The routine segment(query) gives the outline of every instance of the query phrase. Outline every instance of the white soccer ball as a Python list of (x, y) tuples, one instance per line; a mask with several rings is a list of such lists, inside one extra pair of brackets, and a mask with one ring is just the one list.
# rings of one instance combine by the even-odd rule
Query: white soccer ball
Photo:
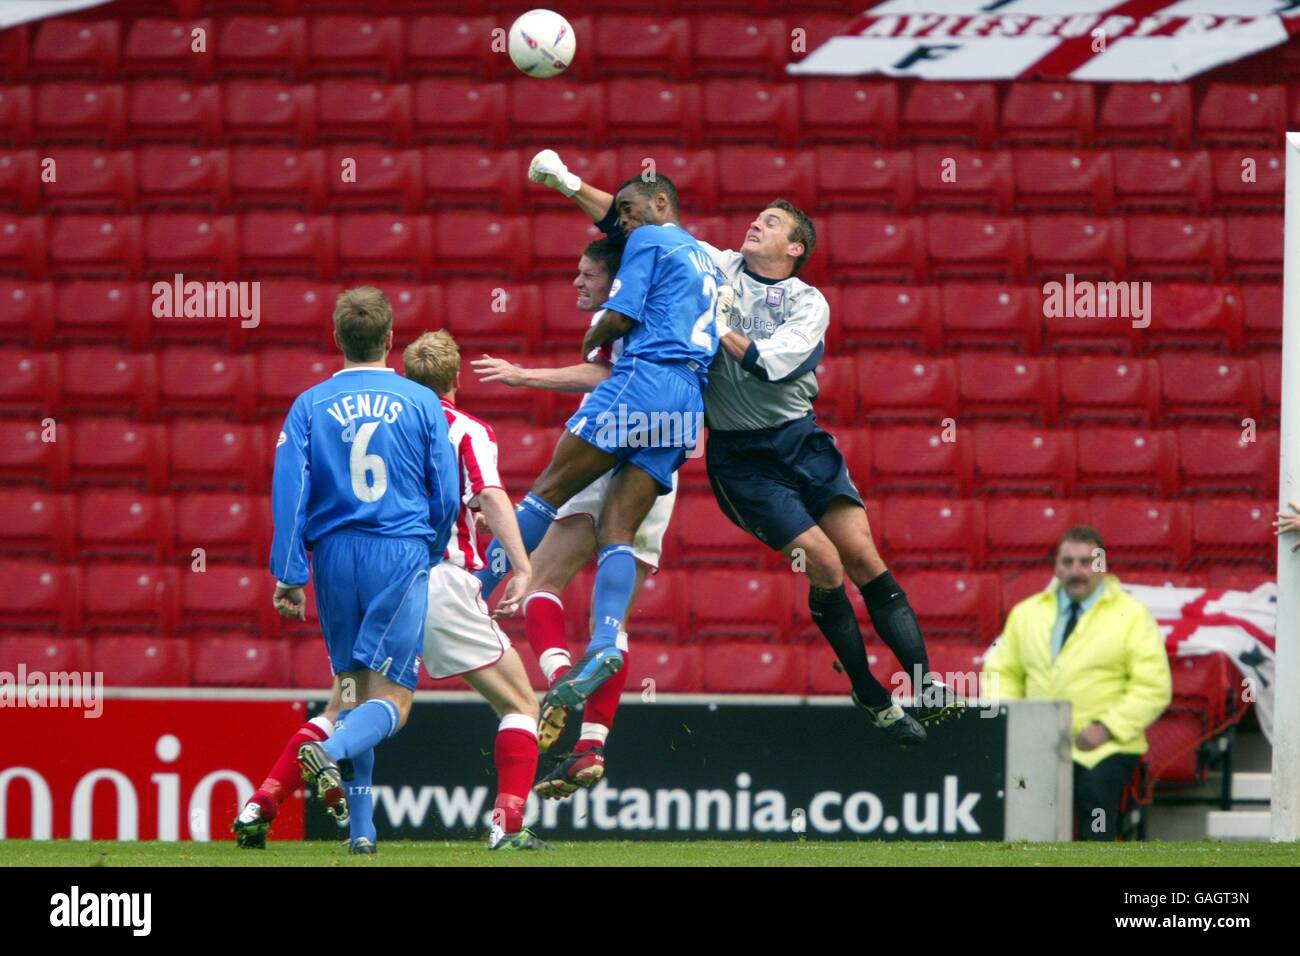
[(509, 28), (508, 47), (511, 59), (523, 73), (536, 78), (548, 78), (563, 72), (573, 60), (576, 48), (576, 40), (572, 27), (564, 17), (553, 11), (545, 9), (534, 9), (521, 14)]

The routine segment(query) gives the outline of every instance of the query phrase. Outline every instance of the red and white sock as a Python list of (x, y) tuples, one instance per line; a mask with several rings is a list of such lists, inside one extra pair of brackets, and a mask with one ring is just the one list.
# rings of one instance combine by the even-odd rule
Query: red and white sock
[(311, 742), (323, 742), (333, 734), (334, 724), (323, 716), (318, 716), (301, 725), (288, 740), (282, 752), (264, 781), (249, 799), (261, 808), (264, 818), (269, 821), (274, 818), (280, 806), (301, 784), (301, 772), (297, 759), (298, 750), (304, 744)]
[(572, 666), (571, 655), (567, 643), (563, 604), (558, 596), (548, 591), (535, 591), (526, 597), (523, 605), (526, 637), (548, 682), (552, 683), (561, 674)]
[(581, 753), (595, 746), (604, 746), (609, 732), (612, 727), (621, 696), (627, 684), (629, 655), (627, 632), (619, 632), (616, 645), (623, 653), (625, 662), (618, 672), (608, 679), (588, 698), (583, 711), (584, 720), (574, 752)]
[(494, 757), (498, 778), (498, 794), (494, 804), (493, 823), (500, 826), (508, 835), (522, 830), (525, 804), (536, 774), (538, 760), (537, 719), (513, 712), (503, 717), (499, 725), (494, 748)]

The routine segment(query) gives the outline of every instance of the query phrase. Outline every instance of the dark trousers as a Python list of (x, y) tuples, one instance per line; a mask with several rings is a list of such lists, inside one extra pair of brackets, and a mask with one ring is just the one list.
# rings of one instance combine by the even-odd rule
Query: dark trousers
[(1073, 767), (1074, 818), (1076, 839), (1083, 841), (1114, 841), (1118, 835), (1121, 798), (1125, 787), (1133, 776), (1140, 758), (1136, 755), (1114, 754), (1090, 769), (1076, 762)]

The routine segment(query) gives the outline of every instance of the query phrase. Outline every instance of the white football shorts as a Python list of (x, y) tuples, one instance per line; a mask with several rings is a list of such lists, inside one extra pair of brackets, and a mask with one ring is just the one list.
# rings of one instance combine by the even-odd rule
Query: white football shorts
[(440, 679), (457, 676), (495, 664), (511, 646), (509, 639), (492, 618), (481, 593), (482, 585), (475, 576), (451, 562), (444, 561), (428, 571), (428, 603), (423, 636), (424, 665), (431, 678)]
[[(639, 528), (632, 545), (635, 558), (653, 570), (658, 571), (664, 538), (671, 518), (677, 491), (677, 474), (673, 473), (673, 491), (659, 496)], [(555, 520), (560, 521), (579, 516), (587, 516), (594, 524), (598, 521), (602, 506), (612, 479), (612, 471), (594, 481), (572, 498), (558, 510)]]

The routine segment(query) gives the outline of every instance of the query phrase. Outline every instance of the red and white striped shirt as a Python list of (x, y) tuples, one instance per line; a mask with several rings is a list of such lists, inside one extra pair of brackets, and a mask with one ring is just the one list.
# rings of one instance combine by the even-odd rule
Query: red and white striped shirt
[(471, 572), (483, 569), (486, 565), (475, 531), (472, 507), (479, 493), (487, 488), (503, 488), (498, 469), (498, 446), (492, 429), (484, 422), (460, 410), (444, 397), (442, 401), (449, 426), (449, 439), (456, 450), (460, 466), (461, 506), (445, 556), (446, 560)]

